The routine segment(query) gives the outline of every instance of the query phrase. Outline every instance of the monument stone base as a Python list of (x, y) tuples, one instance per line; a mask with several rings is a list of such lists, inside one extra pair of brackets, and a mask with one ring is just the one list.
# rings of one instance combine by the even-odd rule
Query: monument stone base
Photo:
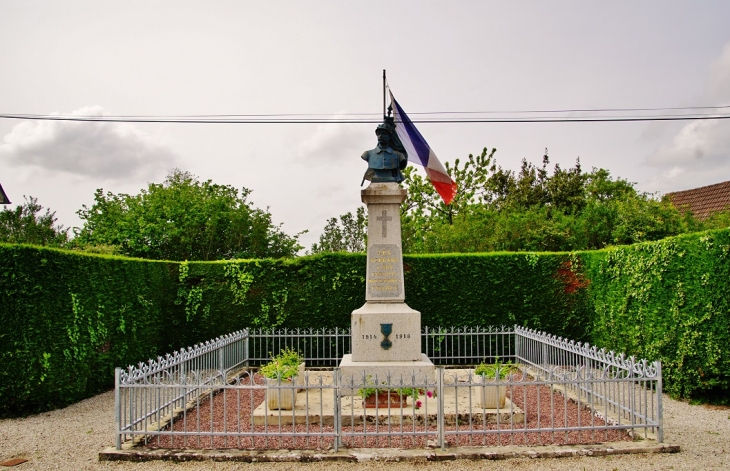
[(358, 389), (363, 386), (363, 379), (370, 381), (375, 385), (376, 377), (378, 383), (389, 383), (394, 386), (402, 383), (406, 388), (413, 384), (418, 385), (435, 384), (435, 366), (425, 354), (420, 354), (419, 361), (372, 361), (354, 362), (351, 354), (345, 354), (340, 362), (341, 382), (344, 394), (356, 394)]
[[(380, 303), (368, 302), (360, 308), (352, 312), (351, 319), (352, 349), (352, 361), (357, 362), (366, 362), (421, 361), (421, 335), (420, 312), (412, 309), (404, 303)], [(386, 336), (382, 326), (388, 326), (389, 332)]]

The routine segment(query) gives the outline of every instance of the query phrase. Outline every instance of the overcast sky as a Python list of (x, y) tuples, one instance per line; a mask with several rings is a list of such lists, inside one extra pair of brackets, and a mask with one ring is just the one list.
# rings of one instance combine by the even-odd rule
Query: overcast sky
[[(188, 115), (314, 113), (329, 115), (382, 112), (382, 69), (395, 96), (407, 113), (438, 111), (493, 111), (710, 106), (730, 105), (730, 1), (502, 1), (181, 1), (57, 1), (1, 0), (0, 5), (0, 113), (107, 115)], [(255, 205), (268, 208), (287, 233), (310, 230), (301, 240), (307, 248), (316, 241), (327, 219), (358, 208), (361, 177), (366, 168), (360, 153), (375, 146), (374, 124), (177, 124), (83, 123), (0, 119), (0, 182), (13, 203), (23, 203), (23, 195), (34, 195), (44, 207), (50, 207), (66, 227), (81, 225), (75, 211), (92, 203), (95, 189), (136, 194), (150, 182), (161, 182), (173, 166), (218, 183), (250, 188)], [(496, 146), (498, 164), (516, 170), (523, 158), (538, 163), (547, 147), (552, 162), (571, 167), (579, 156), (584, 168), (602, 167), (637, 184), (639, 190), (663, 193), (730, 180), (730, 120), (659, 123), (420, 124), (419, 129), (443, 163)]]

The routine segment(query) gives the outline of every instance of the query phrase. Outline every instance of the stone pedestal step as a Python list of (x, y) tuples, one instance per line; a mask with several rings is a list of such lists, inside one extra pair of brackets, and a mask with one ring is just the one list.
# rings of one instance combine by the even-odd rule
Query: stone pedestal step
[[(309, 384), (318, 384), (322, 375), (322, 384), (329, 385), (321, 389), (314, 387), (299, 393), (294, 410), (269, 410), (265, 400), (253, 411), (253, 425), (321, 424), (334, 425), (335, 390), (331, 388), (332, 381), (331, 372), (310, 372), (309, 377)], [(384, 407), (376, 409), (363, 407), (363, 399), (358, 395), (341, 397), (341, 417), (343, 426), (357, 425), (365, 422), (371, 425), (377, 421), (381, 425), (436, 424), (438, 405), (438, 397), (427, 397), (425, 391), (418, 399), (422, 406), (416, 410), (412, 398), (408, 398), (405, 406), (401, 408), (392, 408)], [(504, 407), (499, 409), (483, 409), (477, 405), (477, 392), (471, 391), (473, 397), (471, 403), (468, 397), (470, 388), (461, 387), (457, 388), (446, 386), (444, 390), (444, 417), (445, 425), (455, 425), (457, 419), (462, 424), (470, 414), (473, 423), (519, 423), (524, 421), (524, 412), (507, 398)]]

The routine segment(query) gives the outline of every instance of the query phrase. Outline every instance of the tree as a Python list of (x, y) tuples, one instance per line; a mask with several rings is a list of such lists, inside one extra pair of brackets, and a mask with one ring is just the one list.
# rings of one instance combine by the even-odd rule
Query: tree
[(24, 196), (25, 203), (17, 206), (14, 210), (4, 209), (0, 212), (0, 242), (33, 244), (37, 245), (62, 246), (68, 241), (68, 228), (56, 224), (55, 212), (48, 210), (41, 214), (42, 206), (37, 202), (37, 198)]
[(460, 169), (461, 160), (457, 158), (453, 167), (447, 161), (445, 167), (447, 172), (457, 185), (458, 191), (451, 203), (446, 206), (430, 181), (415, 172), (413, 166), (405, 168), (403, 185), (407, 190), (407, 198), (400, 211), (405, 214), (414, 213), (438, 219), (449, 224), (453, 223), (454, 218), (461, 212), (476, 204), (481, 203), (490, 198), (491, 191), (488, 186), (489, 173), (496, 149), (490, 151), (485, 147), (480, 155), (475, 156), (471, 153)]
[[(550, 161), (546, 148), (540, 167), (524, 159), (518, 172), (504, 169), (496, 164), (495, 149), (484, 148), (480, 155), (471, 155), (462, 163), (458, 158), (453, 167), (446, 164), (446, 170), (458, 186), (458, 191), (451, 205), (445, 205), (429, 181), (410, 167), (404, 171), (404, 185), (408, 195), (401, 208), (402, 239), (404, 253), (482, 252), (491, 251), (568, 251), (594, 249), (659, 239), (680, 233), (727, 226), (730, 212), (720, 213), (705, 221), (699, 221), (688, 214), (682, 215), (667, 201), (660, 201), (650, 194), (637, 191), (633, 183), (621, 178), (613, 178), (608, 170), (594, 168), (589, 172), (584, 172), (578, 159), (573, 167), (565, 169), (556, 164), (551, 173), (548, 168)], [(325, 230), (327, 237), (338, 239), (336, 219), (332, 219)]]
[(484, 148), (480, 155), (470, 154), (462, 167), (460, 159), (456, 159), (453, 167), (446, 161), (445, 168), (452, 179), (456, 182), (458, 190), (450, 205), (446, 205), (430, 181), (418, 174), (413, 166), (406, 168), (403, 173), (405, 178), (403, 185), (407, 191), (407, 198), (401, 206), (402, 239), (404, 252), (417, 253), (426, 253), (430, 251), (426, 246), (433, 246), (433, 240), (429, 240), (429, 235), (435, 234), (442, 225), (452, 226), (459, 219), (476, 207), (492, 198), (488, 182), (490, 169), (496, 149)]
[[(702, 221), (702, 225), (703, 229), (718, 229), (730, 227), (730, 208), (726, 209), (727, 210), (712, 213), (708, 218)], [(691, 217), (691, 215), (688, 211), (685, 215)]]
[(320, 238), (318, 243), (314, 243), (311, 248), (310, 252), (314, 254), (325, 252), (365, 252), (367, 220), (364, 207), (357, 207), (355, 215), (350, 212), (340, 216), (339, 220), (336, 218), (329, 219)]
[(551, 175), (548, 169), (549, 160), (547, 148), (539, 167), (523, 159), (519, 172), (509, 171), (497, 166), (493, 151), (486, 160), (486, 148), (481, 159), (470, 159), (474, 164), (464, 167), (465, 174), (454, 174), (458, 180), (477, 183), (476, 187), (467, 187), (467, 198), (448, 225), (438, 223), (443, 219), (422, 205), (406, 209), (411, 213), (419, 215), (419, 221), (412, 217), (406, 221), (418, 224), (419, 228), (409, 230), (418, 235), (406, 245), (409, 252), (467, 252), (500, 250), (563, 251), (601, 248), (609, 245), (625, 244), (658, 239), (690, 230), (697, 225), (680, 216), (675, 208), (635, 189), (633, 184), (621, 178), (613, 179), (607, 169), (594, 169), (588, 173), (583, 172), (578, 158), (574, 167), (564, 169), (556, 164)]
[(271, 222), (271, 214), (267, 211), (255, 208), (246, 200), (251, 191), (243, 187), (240, 193), (232, 186), (215, 184), (210, 180), (201, 183), (195, 175), (174, 168), (162, 184), (151, 183), (137, 195), (103, 193), (102, 189), (96, 190), (94, 203), (90, 208), (84, 205), (76, 214), (85, 222), (74, 241), (77, 247), (115, 245), (121, 254), (152, 259), (183, 260), (215, 260), (236, 258), (293, 257), (299, 249), (298, 236), (289, 236)]

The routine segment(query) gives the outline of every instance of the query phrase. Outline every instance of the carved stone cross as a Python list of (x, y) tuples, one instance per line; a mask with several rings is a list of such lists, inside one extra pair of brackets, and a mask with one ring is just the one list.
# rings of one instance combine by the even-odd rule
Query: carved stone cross
[(375, 219), (378, 221), (382, 221), (382, 236), (383, 238), (387, 237), (387, 225), (386, 227), (387, 221), (392, 221), (392, 217), (388, 216), (387, 215), (387, 211), (383, 210), (381, 214), (383, 214)]

